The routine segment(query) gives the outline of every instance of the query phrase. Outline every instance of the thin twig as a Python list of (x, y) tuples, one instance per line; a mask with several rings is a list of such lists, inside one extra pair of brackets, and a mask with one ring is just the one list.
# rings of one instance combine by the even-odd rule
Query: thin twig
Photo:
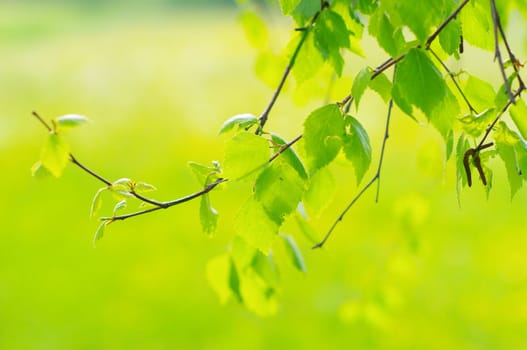
[(209, 192), (217, 186), (222, 183), (228, 181), (228, 179), (220, 178), (214, 182), (208, 185), (202, 190), (194, 193), (171, 201), (159, 203), (162, 204), (152, 208), (151, 208), (127, 214), (117, 216), (107, 217), (101, 217), (100, 220), (103, 221), (111, 221), (124, 220), (133, 217), (145, 214), (162, 209), (166, 209), (173, 206), (186, 202), (199, 197)]
[(285, 151), (288, 149), (297, 142), (303, 137), (303, 134), (300, 134), (291, 141), (285, 144), (281, 145), (280, 146), (278, 151), (270, 157), (268, 163), (270, 163), (283, 153)]
[(490, 0), (490, 5), (492, 14), (493, 26), (494, 39), (495, 43), (494, 48), (495, 57), (498, 61), (501, 74), (504, 81), (504, 86), (510, 101), (514, 100), (513, 94), (506, 74), (504, 64), (499, 46), (499, 42), (498, 29), (500, 21), (495, 2), (495, 0)]
[(511, 105), (515, 103), (516, 98), (518, 98), (525, 89), (525, 88), (526, 87), (518, 89), (518, 90), (507, 103), (497, 115), (496, 117), (486, 130), (485, 134), (484, 135), (478, 145), (475, 149), (479, 151), (480, 150), (484, 148), (486, 148), (485, 142), (489, 135), (492, 130), (501, 117), (507, 110)]
[(52, 129), (46, 121), (35, 111), (34, 112), (33, 110), (32, 115), (36, 117), (48, 131), (48, 132), (52, 132), (53, 131)]
[(381, 174), (381, 170), (383, 162), (385, 151), (386, 144), (389, 137), (389, 128), (391, 116), (393, 105), (393, 101), (392, 98), (389, 102), (386, 123), (385, 128), (385, 132), (381, 148), (380, 157), (380, 158), (376, 175), (377, 179), (377, 189), (375, 202), (378, 203), (379, 199), (380, 192)]
[(90, 175), (108, 186), (112, 186), (112, 182), (106, 179), (81, 163), (70, 153), (69, 155), (70, 159), (71, 162)]
[(510, 60), (514, 70), (517, 74), (517, 78), (519, 85), (521, 89), (525, 88), (525, 84), (522, 79), (519, 73), (519, 70), (517, 66), (518, 62), (510, 46), (499, 16), (498, 12), (496, 10), (497, 18), (497, 24), (500, 34), (505, 46)]
[(466, 6), (469, 1), (470, 0), (464, 0), (452, 13), (449, 17), (445, 18), (447, 19), (441, 23), (434, 33), (431, 34), (426, 41), (426, 49), (428, 49), (432, 43), (441, 32), (452, 20), (456, 18), (459, 12)]
[(478, 113), (472, 105), (463, 91), (459, 85), (453, 73), (448, 67), (435, 52), (430, 47), (429, 50), (436, 59), (441, 65), (448, 74), (453, 82), (455, 86), (463, 98), (468, 107), (470, 111), (471, 112), (475, 114), (479, 114)]
[(133, 196), (142, 201), (146, 203), (154, 205), (160, 207), (165, 207), (166, 205), (166, 203), (157, 201), (143, 196), (139, 194), (133, 190), (130, 191), (130, 192)]
[(311, 30), (310, 30), (318, 19), (322, 11), (330, 5), (326, 2), (324, 0), (321, 4), (321, 8), (312, 18), (307, 26), (303, 28), (300, 40), (297, 45), (283, 73), (280, 81), (271, 99), (263, 112), (259, 118), (259, 127), (256, 133), (261, 133), (268, 119), (270, 113), (279, 96), (286, 81), (295, 63), (299, 53), (305, 42)]
[(380, 184), (380, 179), (385, 150), (385, 146), (387, 141), (389, 137), (389, 128), (393, 104), (393, 100), (389, 100), (388, 109), (384, 137), (383, 142), (381, 147), (380, 158), (378, 163), (377, 170), (373, 177), (369, 181), (357, 194), (340, 214), (334, 222), (322, 240), (311, 248), (314, 249), (322, 248), (326, 242), (330, 237), (334, 231), (338, 223), (343, 220), (343, 219), (347, 213), (353, 206), (372, 185), (377, 181), (378, 183), (376, 198), (376, 202), (378, 201)]

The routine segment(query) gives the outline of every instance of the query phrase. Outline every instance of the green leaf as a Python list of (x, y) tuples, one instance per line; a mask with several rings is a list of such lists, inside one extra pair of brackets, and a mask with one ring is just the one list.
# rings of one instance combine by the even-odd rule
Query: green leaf
[(303, 25), (317, 13), (321, 8), (321, 0), (301, 0), (295, 8), (292, 14), (296, 21), (299, 25)]
[(214, 166), (209, 166), (192, 161), (189, 161), (187, 164), (191, 169), (195, 177), (200, 185), (204, 185), (206, 183), (207, 179), (209, 179), (212, 174), (218, 173), (218, 168)]
[(247, 11), (240, 14), (240, 20), (246, 36), (251, 46), (255, 48), (260, 49), (264, 48), (268, 46), (269, 38), (269, 34), (266, 26), (264, 22), (259, 15), (253, 12)]
[(345, 120), (346, 134), (344, 138), (344, 152), (348, 160), (351, 161), (355, 169), (357, 184), (361, 181), (364, 175), (368, 169), (371, 163), (372, 151), (368, 135), (366, 131), (358, 120), (349, 115), (346, 115)]
[(254, 255), (259, 251), (247, 243), (244, 239), (239, 236), (235, 236), (232, 241), (230, 252), (233, 260), (238, 270), (242, 271), (253, 261)]
[(450, 55), (457, 55), (459, 49), (461, 37), (461, 23), (457, 20), (451, 20), (447, 25), (439, 34), (439, 41), (441, 46), (446, 53)]
[(247, 308), (249, 310), (262, 317), (270, 316), (276, 314), (278, 307), (278, 303), (276, 293), (276, 289), (268, 284), (254, 269), (247, 269), (240, 277), (240, 289), (244, 304)]
[(226, 121), (224, 123), (220, 129), (219, 134), (225, 133), (235, 129), (242, 129), (242, 130), (251, 126), (258, 123), (258, 118), (251, 114), (241, 114), (233, 116)]
[(333, 67), (336, 73), (340, 76), (342, 72), (343, 63), (343, 59), (340, 52), (340, 48), (349, 48), (350, 46), (349, 34), (345, 23), (341, 16), (335, 12), (330, 10), (325, 10), (320, 15), (317, 24), (314, 28), (314, 35), (315, 45), (325, 60), (328, 60)]
[[(315, 43), (314, 35), (312, 30), (308, 29), (309, 32), (298, 54), (302, 59), (296, 60), (292, 70), (293, 75), (297, 83), (300, 84), (313, 77), (319, 72), (324, 65), (324, 59)], [(300, 33), (297, 37), (296, 35), (287, 47), (287, 52), (293, 53), (294, 48), (298, 45), (299, 40), (302, 40), (301, 37), (304, 33)]]
[(136, 182), (138, 183), (133, 183), (133, 188), (135, 192), (139, 194), (146, 193), (154, 191), (158, 190), (157, 189), (156, 187), (150, 184), (143, 182)]
[(356, 109), (358, 109), (359, 103), (362, 96), (369, 84), (371, 80), (372, 75), (372, 71), (369, 67), (365, 67), (358, 73), (353, 82), (352, 89), (352, 95), (354, 99)]
[(450, 158), (452, 154), (454, 147), (454, 132), (451, 130), (448, 134), (446, 142), (446, 152), (445, 150), (446, 156), (446, 160), (447, 162)]
[(90, 218), (92, 218), (96, 216), (102, 206), (102, 199), (101, 194), (105, 191), (109, 189), (108, 187), (103, 187), (98, 190), (93, 198), (90, 209)]
[(521, 159), (518, 155), (517, 150), (521, 151), (521, 149), (516, 146), (524, 144), (517, 134), (509, 129), (504, 122), (500, 122), (496, 127), (493, 136), (496, 143), (496, 148), (499, 156), (504, 161), (511, 192), (511, 199), (521, 187), (523, 183), (523, 169), (521, 169), (519, 160), (523, 161), (525, 158), (520, 153)]
[(226, 146), (224, 164), (224, 172), (226, 177), (232, 180), (237, 180), (243, 178), (254, 178), (260, 173), (267, 164), (270, 156), (269, 146), (268, 141), (261, 137), (249, 132), (242, 132), (237, 134), (227, 142)]
[(463, 90), (467, 98), (476, 110), (480, 111), (494, 107), (494, 101), (496, 97), (496, 94), (491, 84), (474, 76), (469, 74), (467, 79), (464, 85)]
[(117, 203), (116, 204), (113, 209), (113, 216), (116, 216), (116, 213), (121, 210), (122, 210), (127, 207), (127, 200), (125, 199), (126, 200), (122, 200)]
[(488, 51), (494, 51), (494, 40), (493, 35), (489, 34), (493, 32), (492, 17), (490, 9), (489, 1), (485, 0), (471, 0), (460, 13), (462, 26), (463, 37), (468, 43), (472, 45)]
[(397, 0), (383, 0), (380, 8), (384, 9), (395, 26), (399, 28), (406, 25), (415, 35), (420, 43), (424, 43), (429, 35), (432, 33), (432, 29), (436, 27), (452, 12), (455, 2), (451, 0), (407, 0), (403, 1)]
[(40, 160), (42, 164), (53, 176), (57, 177), (61, 176), (69, 160), (69, 145), (63, 140), (62, 136), (54, 133), (49, 133), (47, 141), (42, 151)]
[(271, 166), (264, 170), (257, 179), (255, 185), (255, 198), (260, 202), (270, 218), (278, 224), (282, 224), (286, 216), (295, 210), (302, 196), (304, 189), (304, 181), (292, 167), (286, 162), (280, 159), (276, 159)]
[(256, 272), (262, 279), (266, 285), (272, 288), (276, 288), (278, 286), (279, 278), (278, 270), (272, 254), (265, 255), (260, 252), (256, 252), (251, 262), (251, 266), (252, 270)]
[(61, 130), (76, 127), (85, 124), (89, 122), (89, 119), (84, 116), (75, 114), (70, 114), (62, 116), (52, 119), (53, 124), (57, 127), (57, 130)]
[(366, 15), (370, 15), (377, 9), (378, 5), (378, 0), (357, 0), (356, 5), (360, 12), (361, 12)]
[(303, 202), (309, 216), (318, 216), (329, 204), (336, 191), (336, 186), (335, 181), (331, 172), (326, 166), (317, 172), (310, 178), (307, 190), (304, 192)]
[(470, 114), (463, 117), (459, 119), (461, 125), (465, 133), (476, 138), (480, 136), (485, 132), (487, 128), (492, 122), (496, 115), (496, 112), (494, 108), (490, 108), (477, 115)]
[(335, 104), (330, 104), (313, 111), (307, 118), (304, 123), (304, 146), (308, 164), (311, 173), (315, 172), (319, 169), (330, 163), (338, 154), (342, 146), (342, 137), (344, 133), (344, 121), (339, 107)]
[(519, 132), (523, 139), (527, 141), (527, 107), (525, 103), (522, 99), (517, 99), (515, 103), (510, 106), (509, 110), (511, 117)]
[(31, 172), (33, 177), (40, 178), (45, 178), (51, 175), (49, 171), (43, 166), (41, 161), (40, 160), (33, 164), (33, 165), (31, 168)]
[(300, 2), (300, 0), (279, 0), (281, 10), (284, 15), (288, 15), (297, 7)]
[(210, 202), (210, 198), (208, 194), (201, 195), (200, 206), (200, 220), (203, 232), (209, 235), (213, 235), (216, 231), (218, 219), (218, 212), (212, 207)]
[(467, 177), (463, 161), (465, 153), (470, 147), (469, 142), (465, 138), (464, 134), (461, 134), (457, 141), (456, 150), (456, 187), (458, 202), (460, 201), (460, 197), (462, 188), (466, 186), (467, 182)]
[(301, 232), (310, 242), (310, 243), (315, 244), (320, 242), (320, 238), (316, 232), (312, 227), (311, 225), (304, 216), (297, 212), (294, 216), (296, 222)]
[(283, 240), (285, 248), (291, 262), (295, 268), (302, 272), (306, 272), (307, 270), (300, 250), (297, 245), (292, 236), (288, 235), (282, 235)]
[(447, 93), (441, 101), (437, 104), (436, 108), (433, 109), (429, 118), (430, 122), (439, 132), (446, 142), (448, 138), (448, 135), (452, 129), (455, 123), (456, 118), (460, 115), (460, 109), (458, 101), (451, 91), (447, 89)]
[(402, 52), (406, 44), (401, 28), (395, 28), (382, 8), (378, 8), (370, 18), (368, 29), (369, 33), (377, 39), (379, 46), (387, 52), (392, 58), (398, 57)]
[[(280, 157), (290, 164), (298, 173), (301, 178), (306, 179), (308, 176), (304, 165), (300, 159), (295, 151), (290, 147), (281, 153)], [(281, 147), (280, 146), (288, 143), (280, 136), (270, 132), (273, 143), (278, 146), (274, 147), (272, 151), (276, 152), (280, 151)]]
[(457, 100), (446, 84), (441, 74), (424, 51), (420, 49), (412, 49), (398, 65), (394, 81), (393, 94), (394, 100), (404, 111), (407, 107), (406, 104), (411, 104), (421, 109), (431, 122), (441, 133), (445, 138), (452, 127), (453, 123), (459, 112), (459, 106)]
[(247, 243), (263, 252), (264, 254), (268, 254), (272, 244), (278, 233), (278, 224), (272, 219), (268, 215), (262, 204), (251, 196), (243, 205), (240, 209), (235, 219), (234, 226), (234, 231), (246, 241)]
[(239, 275), (233, 260), (232, 261), (232, 257), (230, 260), (229, 282), (229, 287), (232, 293), (236, 298), (239, 302), (243, 302), (243, 299), (241, 293), (240, 284), (240, 280)]
[(392, 97), (391, 93), (392, 89), (392, 84), (389, 79), (388, 79), (384, 73), (383, 73), (379, 75), (378, 75), (373, 79), (369, 82), (369, 87), (373, 90), (379, 94), (379, 95), (384, 101), (386, 104)]
[[(231, 286), (233, 283), (230, 281), (237, 278), (237, 273), (235, 278), (231, 277), (233, 270), (233, 264), (229, 255), (230, 254), (223, 254), (210, 260), (207, 265), (206, 269), (206, 273), (209, 284), (216, 293), (217, 294), (221, 304), (224, 304), (234, 295)], [(236, 272), (235, 267), (233, 272)]]
[(99, 240), (104, 236), (104, 232), (106, 227), (108, 223), (109, 222), (105, 220), (100, 223), (95, 233), (93, 240), (93, 245), (95, 246), (97, 241)]

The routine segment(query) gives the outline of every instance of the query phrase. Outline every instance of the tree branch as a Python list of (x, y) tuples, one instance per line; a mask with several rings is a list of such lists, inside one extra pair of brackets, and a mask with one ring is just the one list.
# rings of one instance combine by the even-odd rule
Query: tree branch
[[(496, 24), (497, 24), (499, 31), (501, 37), (503, 41), (507, 51), (510, 60), (514, 70), (517, 74), (517, 78), (519, 85), (520, 88), (523, 89), (525, 88), (525, 85), (519, 73), (518, 65), (518, 61), (512, 51), (507, 38), (498, 13), (496, 9), (497, 20)], [(494, 5), (495, 7), (495, 2)]]
[(299, 41), (283, 73), (280, 81), (271, 99), (262, 114), (260, 115), (259, 120), (260, 124), (257, 133), (261, 133), (262, 130), (268, 120), (269, 115), (280, 94), (285, 83), (295, 63), (299, 53), (308, 36), (311, 29), (318, 19), (321, 13), (325, 8), (329, 7), (329, 3), (322, 1), (321, 4), (321, 8), (312, 18), (309, 23), (306, 27), (302, 28), (302, 33)]
[(34, 116), (38, 119), (41, 123), (48, 131), (48, 132), (52, 132), (53, 131), (52, 129), (46, 121), (35, 111), (33, 111), (32, 114)]
[(490, 133), (503, 114), (504, 114), (511, 105), (515, 103), (516, 98), (518, 98), (525, 89), (525, 87), (519, 89), (513, 94), (512, 99), (509, 99), (509, 100), (486, 130), (484, 135), (478, 145), (474, 150), (479, 151), (487, 147), (486, 146), (485, 141), (486, 141)]
[(101, 217), (100, 220), (103, 221), (114, 221), (123, 220), (145, 214), (162, 209), (166, 209), (171, 207), (177, 205), (184, 203), (199, 197), (209, 192), (217, 186), (222, 183), (228, 181), (228, 179), (220, 178), (214, 182), (208, 185), (202, 190), (194, 193), (171, 201), (165, 202), (159, 202), (160, 205), (155, 207), (127, 214), (109, 217)]
[(380, 157), (375, 175), (368, 182), (351, 201), (341, 213), (334, 222), (322, 240), (311, 248), (314, 249), (322, 248), (334, 231), (338, 223), (343, 220), (343, 219), (347, 213), (353, 206), (372, 185), (377, 181), (378, 184), (376, 196), (376, 202), (378, 202), (380, 185), (381, 173), (382, 166), (384, 158), (385, 150), (386, 143), (389, 137), (389, 128), (391, 116), (393, 105), (393, 100), (389, 100), (388, 109), (385, 129), (383, 142), (382, 143), (380, 154)]
[(456, 18), (459, 12), (466, 6), (469, 1), (470, 0), (464, 0), (453, 12), (450, 16), (445, 19), (439, 26), (434, 33), (431, 34), (426, 41), (426, 49), (430, 49), (429, 48), (432, 43), (441, 32), (452, 20)]
[(493, 26), (494, 40), (495, 44), (494, 49), (495, 57), (498, 61), (501, 74), (504, 81), (504, 86), (510, 101), (514, 101), (513, 93), (512, 93), (510, 85), (506, 74), (504, 64), (499, 46), (499, 35), (498, 37), (499, 26), (501, 26), (498, 12), (496, 7), (495, 0), (490, 0), (490, 5), (492, 14)]
[(93, 177), (102, 182), (106, 185), (110, 187), (112, 186), (112, 182), (106, 179), (81, 163), (72, 155), (74, 154), (69, 153), (70, 161), (84, 171)]

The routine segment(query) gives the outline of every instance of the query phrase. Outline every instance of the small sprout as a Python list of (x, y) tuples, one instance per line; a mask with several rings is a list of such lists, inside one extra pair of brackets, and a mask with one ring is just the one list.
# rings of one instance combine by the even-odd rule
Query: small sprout
[(94, 236), (93, 241), (94, 247), (96, 246), (96, 242), (101, 239), (104, 235), (104, 233), (106, 226), (112, 222), (111, 220), (102, 220), (97, 229)]
[(98, 190), (93, 198), (90, 210), (90, 218), (92, 218), (97, 214), (100, 209), (102, 205), (102, 200), (101, 193), (109, 189), (108, 187), (103, 187)]
[(240, 114), (234, 116), (230, 118), (226, 121), (224, 123), (220, 129), (219, 134), (221, 134), (237, 129), (247, 129), (253, 125), (258, 123), (258, 118), (251, 114)]
[(52, 119), (55, 133), (63, 130), (68, 129), (82, 125), (89, 122), (89, 119), (84, 116), (75, 114), (70, 114), (62, 116)]
[(138, 182), (136, 183), (132, 182), (131, 185), (132, 188), (131, 189), (137, 193), (143, 193), (155, 191), (158, 189), (156, 187), (150, 184), (143, 182)]
[(113, 211), (113, 216), (116, 216), (117, 211), (121, 210), (127, 207), (127, 200), (125, 199), (126, 200), (122, 200), (115, 205)]

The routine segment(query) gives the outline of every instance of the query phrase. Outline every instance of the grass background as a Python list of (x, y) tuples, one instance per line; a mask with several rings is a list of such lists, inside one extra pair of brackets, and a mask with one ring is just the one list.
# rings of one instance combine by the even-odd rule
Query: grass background
[[(73, 153), (82, 161), (111, 179), (128, 177), (156, 184), (160, 200), (175, 198), (198, 189), (185, 162), (221, 159), (225, 139), (216, 135), (219, 127), (226, 118), (242, 112), (260, 113), (273, 92), (255, 78), (252, 68), (256, 54), (247, 44), (233, 8), (199, 9), (161, 8), (120, 5), (89, 10), (81, 6), (4, 3), (0, 7), (0, 199), (0, 349), (230, 349), (243, 348), (320, 349), (527, 349), (527, 216), (527, 196), (523, 188), (511, 203), (502, 165), (495, 160), (497, 182), (489, 200), (478, 186), (463, 193), (461, 209), (457, 204), (452, 163), (444, 168), (441, 140), (430, 126), (417, 124), (402, 115), (395, 115), (383, 172), (380, 204), (373, 205), (373, 190), (347, 216), (324, 251), (310, 251), (308, 242), (291, 227), (304, 253), (309, 272), (301, 274), (286, 266), (281, 271), (280, 309), (274, 318), (258, 318), (233, 301), (222, 307), (205, 279), (207, 260), (224, 252), (231, 235), (229, 222), (243, 199), (236, 189), (212, 194), (224, 224), (212, 241), (200, 232), (197, 201), (111, 226), (95, 250), (90, 242), (97, 223), (87, 219), (91, 198), (100, 184), (70, 165), (61, 179), (36, 180), (30, 176), (29, 168), (37, 160), (46, 132), (30, 115), (33, 109), (48, 118), (69, 113), (88, 115), (94, 123), (70, 134)], [(322, 101), (299, 107), (290, 103), (290, 88), (274, 111), (268, 127), (290, 138), (301, 132), (303, 118)], [(333, 169), (339, 190), (326, 211), (314, 224), (321, 234), (356, 191), (352, 169), (340, 159)], [(377, 153), (383, 130), (384, 110), (376, 96), (367, 94), (358, 115), (370, 132)], [(475, 51), (462, 58), (485, 78), (492, 57)], [(288, 35), (288, 27), (280, 22), (275, 34), (279, 43)], [(368, 58), (373, 66), (383, 58), (374, 54)]]

